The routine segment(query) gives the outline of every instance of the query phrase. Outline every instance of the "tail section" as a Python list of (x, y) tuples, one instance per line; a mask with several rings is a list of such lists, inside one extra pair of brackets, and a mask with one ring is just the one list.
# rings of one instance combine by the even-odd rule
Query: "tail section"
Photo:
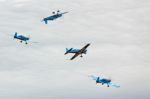
[(46, 20), (44, 20), (45, 24), (48, 24), (48, 21)]
[(15, 38), (17, 38), (17, 32), (15, 32), (14, 37)]
[(70, 49), (66, 48), (66, 52)]
[(48, 20), (46, 18), (42, 18), (44, 19), (40, 22), (43, 22), (43, 20), (45, 24), (48, 24)]
[(96, 81), (96, 84), (99, 83), (100, 77), (98, 77)]
[(69, 48), (66, 48), (66, 52), (65, 55), (69, 53), (73, 48), (67, 49)]

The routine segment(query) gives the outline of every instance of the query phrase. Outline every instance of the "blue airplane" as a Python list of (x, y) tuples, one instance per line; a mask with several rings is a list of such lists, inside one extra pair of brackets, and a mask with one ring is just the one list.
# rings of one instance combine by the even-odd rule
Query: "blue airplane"
[(18, 35), (17, 31), (14, 35), (14, 39), (19, 39), (22, 44), (22, 41), (26, 42), (25, 43), (25, 44), (29, 44), (27, 42), (30, 38), (22, 35)]
[(72, 60), (77, 57), (77, 56), (81, 54), (80, 58), (81, 57), (83, 57), (82, 54), (86, 54), (87, 50), (86, 50), (89, 45), (90, 47), (90, 43), (88, 43), (88, 44), (84, 46), (84, 47), (80, 49), (76, 49), (70, 48), (71, 49), (66, 48), (66, 52), (65, 55), (69, 53), (74, 53), (75, 55), (69, 60)]
[(111, 80), (111, 79), (102, 78), (94, 76), (95, 75), (90, 75), (91, 78), (96, 81), (96, 84), (101, 83), (102, 85), (107, 84), (107, 87), (112, 86), (117, 88), (121, 87), (120, 86), (112, 83)]
[(42, 21), (46, 22), (44, 23), (47, 24), (48, 24), (48, 21), (52, 21), (60, 17), (62, 17), (62, 15), (68, 13), (68, 12), (59, 13), (60, 11), (58, 9), (57, 13), (53, 12), (52, 13), (53, 15), (45, 18), (44, 17)]

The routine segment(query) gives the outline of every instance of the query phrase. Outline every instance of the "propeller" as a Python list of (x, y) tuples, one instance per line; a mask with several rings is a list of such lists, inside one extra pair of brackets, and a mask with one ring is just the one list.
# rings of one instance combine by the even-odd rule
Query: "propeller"
[(44, 17), (41, 21), (42, 23), (44, 21)]
[(15, 32), (13, 36), (13, 38), (14, 40), (16, 35), (17, 37), (17, 32)]

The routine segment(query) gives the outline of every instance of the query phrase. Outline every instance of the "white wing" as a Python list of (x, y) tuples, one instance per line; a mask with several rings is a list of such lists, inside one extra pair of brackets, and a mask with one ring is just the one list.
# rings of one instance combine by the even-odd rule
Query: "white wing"
[(109, 85), (114, 87), (119, 88), (120, 86), (112, 83), (111, 81), (109, 84)]
[(93, 75), (88, 76), (90, 77), (94, 80), (98, 80), (96, 79), (99, 78)]

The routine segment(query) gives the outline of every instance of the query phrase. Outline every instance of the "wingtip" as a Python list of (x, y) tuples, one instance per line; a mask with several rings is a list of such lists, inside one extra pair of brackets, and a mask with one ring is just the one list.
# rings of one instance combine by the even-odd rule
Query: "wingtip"
[(65, 56), (67, 53), (64, 53)]

